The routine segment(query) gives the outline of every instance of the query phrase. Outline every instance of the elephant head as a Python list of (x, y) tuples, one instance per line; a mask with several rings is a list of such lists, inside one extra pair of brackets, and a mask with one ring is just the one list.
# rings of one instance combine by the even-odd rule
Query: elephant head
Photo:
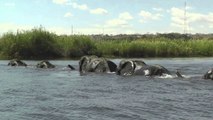
[(27, 66), (27, 64), (22, 61), (18, 59), (15, 59), (11, 60), (8, 64), (8, 66)]
[(84, 56), (80, 59), (79, 64), (79, 70), (81, 73), (90, 72), (104, 73), (105, 72), (115, 72), (117, 67), (117, 65), (111, 61), (104, 58), (100, 58), (96, 56)]
[(213, 67), (212, 69), (205, 73), (203, 77), (203, 79), (209, 79), (213, 80)]
[(79, 71), (82, 72), (89, 72), (89, 64), (90, 64), (92, 59), (95, 59), (99, 57), (96, 56), (85, 56), (81, 57), (81, 58), (79, 62)]
[(151, 66), (153, 65), (147, 65), (144, 61), (140, 60), (122, 60), (119, 65), (118, 69), (117, 70), (117, 74), (120, 75), (139, 75), (152, 76), (156, 76), (154, 75), (160, 76), (164, 74), (170, 74), (170, 72), (165, 68), (163, 66), (157, 65)]
[(40, 62), (35, 66), (38, 68), (55, 68), (55, 65), (52, 64), (48, 61), (45, 60)]
[(140, 69), (147, 64), (144, 64), (146, 63), (140, 60), (122, 60), (119, 65), (116, 72), (118, 75), (133, 75), (135, 72), (136, 71)]

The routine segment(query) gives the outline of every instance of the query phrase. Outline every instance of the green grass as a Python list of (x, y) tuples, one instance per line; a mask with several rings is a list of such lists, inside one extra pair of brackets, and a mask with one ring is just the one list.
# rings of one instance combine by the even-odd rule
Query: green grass
[(0, 39), (0, 48), (1, 54), (2, 56), (6, 56), (8, 58), (45, 58), (58, 57), (60, 56), (59, 49), (58, 51), (59, 47), (57, 43), (56, 45), (56, 35), (54, 34), (52, 34), (46, 31), (42, 28), (37, 28), (39, 29), (33, 29), (30, 31), (24, 31), (18, 32), (15, 34), (11, 33), (7, 33), (3, 35)]
[(89, 55), (96, 54), (96, 49), (95, 42), (91, 40), (89, 36), (79, 35), (81, 36), (77, 35), (72, 35), (74, 36), (58, 36), (57, 42), (61, 49), (61, 53), (63, 57), (68, 57), (73, 58), (80, 57), (84, 55)]
[(108, 35), (106, 40), (94, 40), (91, 36), (81, 35), (69, 35), (71, 36), (63, 35), (57, 35), (53, 33), (47, 32), (44, 28), (40, 27), (41, 28), (36, 28), (29, 31), (19, 31), (16, 33), (5, 33), (0, 39), (0, 59), (22, 58), (29, 59), (39, 59), (62, 58), (78, 58), (84, 55), (93, 55), (109, 57), (199, 57), (213, 57), (213, 40), (204, 38), (193, 39), (189, 39), (185, 40), (182, 38), (173, 39), (168, 37), (156, 36), (140, 38), (134, 38), (128, 37), (132, 40), (126, 39), (118, 39), (112, 38), (111, 41)]
[(213, 56), (213, 41), (209, 40), (201, 39), (203, 40), (186, 40), (188, 41), (182, 40), (177, 40), (163, 39), (159, 38), (161, 39), (151, 40), (143, 40), (141, 39), (129, 42), (125, 41), (106, 41), (100, 42), (96, 44), (98, 51), (100, 51), (105, 55), (109, 56), (128, 57), (187, 57), (204, 56), (206, 57)]

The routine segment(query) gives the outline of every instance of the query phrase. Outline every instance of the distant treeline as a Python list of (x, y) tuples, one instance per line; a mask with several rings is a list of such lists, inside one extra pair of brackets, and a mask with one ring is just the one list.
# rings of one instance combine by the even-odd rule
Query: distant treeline
[(198, 57), (209, 57), (213, 56), (213, 34), (192, 34), (194, 35), (186, 34), (173, 33), (163, 34), (139, 34), (127, 35), (123, 34), (119, 35), (57, 35), (48, 31), (41, 27), (26, 31), (18, 31), (14, 33), (9, 32), (2, 35), (0, 39), (0, 58), (3, 59), (19, 58), (24, 59), (43, 59), (72, 58), (78, 58), (84, 55), (93, 55), (109, 57)]

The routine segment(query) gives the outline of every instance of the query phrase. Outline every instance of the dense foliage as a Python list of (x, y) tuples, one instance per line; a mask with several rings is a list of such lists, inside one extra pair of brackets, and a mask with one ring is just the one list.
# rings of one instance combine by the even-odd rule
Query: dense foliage
[(3, 35), (0, 39), (0, 51), (2, 56), (6, 56), (8, 58), (42, 58), (59, 57), (60, 55), (59, 51), (59, 47), (57, 43), (56, 42), (56, 35), (54, 34), (52, 34), (46, 31), (42, 28), (38, 28), (40, 29), (32, 29), (31, 31), (27, 31), (19, 32), (19, 31), (15, 34), (11, 33), (7, 33)]
[(14, 58), (37, 59), (62, 58), (73, 58), (80, 57), (84, 55), (92, 55), (112, 57), (183, 57), (206, 56), (213, 56), (213, 37), (211, 34), (205, 35), (200, 34), (192, 35), (186, 35), (175, 33), (164, 34), (160, 34), (152, 35), (154, 34), (136, 35), (115, 35), (117, 36), (109, 35), (60, 35), (60, 36), (53, 33), (47, 32), (44, 28), (40, 27), (41, 28), (36, 28), (29, 31), (19, 31), (16, 33), (5, 33), (0, 39), (0, 58)]

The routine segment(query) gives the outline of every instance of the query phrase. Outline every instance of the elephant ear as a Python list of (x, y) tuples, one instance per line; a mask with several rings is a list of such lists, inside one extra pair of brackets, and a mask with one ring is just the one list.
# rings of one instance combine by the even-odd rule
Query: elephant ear
[(121, 61), (118, 68), (117, 73), (119, 75), (133, 75), (134, 74), (134, 70), (135, 66), (133, 62), (134, 61), (128, 60), (124, 60), (126, 61)]
[(92, 55), (94, 56), (85, 56), (81, 57), (80, 61), (79, 62), (79, 71), (82, 72), (89, 72), (90, 70), (89, 71), (90, 68), (90, 64), (93, 62), (91, 61), (95, 59), (99, 57)]
[(159, 65), (155, 65), (151, 67), (152, 73), (152, 75), (158, 75), (167, 74), (171, 75), (171, 73), (164, 67)]
[(89, 57), (88, 56), (85, 56), (81, 57), (81, 58), (79, 62), (79, 70), (80, 72), (84, 72), (86, 69), (87, 62), (89, 62)]
[(110, 72), (116, 72), (117, 68), (117, 65), (113, 62), (109, 60), (107, 60), (107, 62)]
[(104, 58), (96, 58), (98, 59), (94, 59), (96, 60), (91, 63), (94, 64), (93, 67), (94, 72), (110, 72), (109, 65), (108, 67), (107, 60)]
[(146, 63), (144, 61), (140, 60), (133, 60), (133, 62), (135, 66), (134, 71), (140, 70), (142, 67), (146, 66)]

